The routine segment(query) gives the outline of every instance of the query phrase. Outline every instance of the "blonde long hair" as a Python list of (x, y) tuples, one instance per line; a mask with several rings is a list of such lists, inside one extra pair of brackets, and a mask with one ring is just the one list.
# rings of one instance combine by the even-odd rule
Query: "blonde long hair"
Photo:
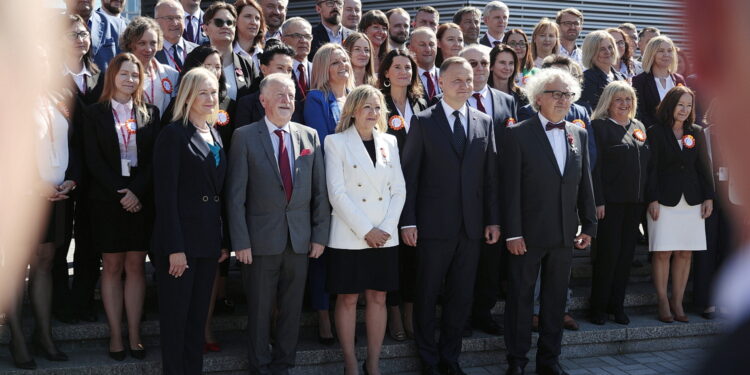
[[(198, 95), (200, 85), (207, 80), (215, 81), (218, 89), (218, 81), (215, 74), (207, 69), (202, 67), (196, 67), (187, 72), (181, 79), (178, 93), (174, 105), (172, 121), (181, 121), (184, 126), (188, 124), (190, 111), (195, 100)], [(212, 113), (206, 120), (209, 124), (214, 124), (217, 120), (219, 101), (217, 99)]]
[(365, 84), (357, 87), (347, 95), (345, 103), (339, 121), (335, 130), (336, 133), (341, 133), (354, 125), (356, 113), (364, 106), (366, 100), (372, 97), (376, 97), (381, 108), (380, 114), (376, 125), (375, 130), (382, 133), (386, 131), (386, 114), (387, 110), (384, 97), (381, 91), (370, 85)]
[(556, 43), (553, 47), (551, 54), (558, 54), (560, 49), (560, 33), (559, 28), (556, 23), (547, 18), (542, 18), (537, 24), (534, 28), (532, 33), (531, 40), (529, 47), (531, 50), (531, 56), (533, 61), (538, 57), (537, 46), (535, 40), (537, 35), (546, 31), (550, 27), (557, 35)]
[[(115, 83), (116, 77), (122, 65), (126, 62), (130, 62), (134, 64), (138, 67), (139, 75), (139, 80), (135, 90), (131, 96), (133, 103), (133, 107), (141, 115), (145, 122), (150, 121), (150, 116), (143, 98), (144, 72), (144, 67), (138, 58), (133, 54), (126, 51), (115, 56), (111, 61), (108, 68), (105, 73), (104, 84), (101, 95), (99, 99), (100, 103), (108, 102), (113, 99), (117, 90)], [(146, 124), (136, 124), (140, 127)]]
[(313, 66), (311, 76), (311, 87), (321, 91), (327, 96), (331, 91), (329, 70), (333, 54), (336, 51), (340, 51), (349, 62), (350, 76), (346, 86), (346, 90), (351, 90), (355, 87), (354, 80), (354, 74), (349, 55), (346, 50), (342, 45), (334, 43), (326, 43), (317, 51), (313, 59)]
[(661, 43), (667, 43), (671, 46), (672, 52), (672, 62), (668, 69), (669, 73), (674, 73), (677, 71), (678, 63), (677, 47), (669, 37), (663, 35), (652, 38), (647, 45), (643, 54), (642, 67), (645, 72), (650, 73), (654, 64), (657, 51)]
[(622, 80), (618, 80), (610, 83), (605, 87), (600, 97), (598, 104), (591, 117), (592, 120), (610, 118), (609, 108), (616, 94), (624, 92), (628, 93), (632, 100), (631, 108), (628, 114), (629, 119), (634, 119), (637, 111), (637, 97), (635, 91), (627, 81)]

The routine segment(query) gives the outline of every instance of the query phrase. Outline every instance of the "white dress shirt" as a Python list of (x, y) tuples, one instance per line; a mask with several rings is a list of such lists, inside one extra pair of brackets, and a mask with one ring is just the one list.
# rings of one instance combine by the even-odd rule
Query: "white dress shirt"
[(546, 129), (546, 124), (550, 121), (544, 117), (541, 113), (537, 113), (544, 131), (550, 143), (561, 174), (564, 173), (567, 155), (567, 143), (565, 131), (561, 129), (555, 129), (548, 131)]
[[(442, 92), (439, 86), (438, 81), (439, 75), (440, 73), (438, 68), (434, 66), (429, 70), (435, 89), (436, 96)], [(418, 74), (423, 86), (426, 93), (428, 90), (428, 86), (427, 79), (424, 75), (425, 70), (418, 67)]]
[(560, 54), (562, 54), (569, 57), (574, 61), (580, 65), (582, 65), (582, 50), (576, 45), (574, 45), (574, 47), (572, 51), (568, 51), (561, 43), (560, 45)]
[(481, 91), (475, 91), (472, 95), (468, 100), (468, 104), (475, 109), (479, 109), (478, 107), (476, 97), (475, 99), (474, 94), (479, 93), (481, 96), (481, 101), (487, 115), (492, 116), (493, 110), (493, 104), (491, 98), (490, 90), (488, 85), (485, 85)]
[(44, 98), (40, 104), (40, 111), (36, 112), (34, 117), (36, 126), (36, 156), (37, 167), (41, 180), (55, 185), (59, 185), (64, 181), (69, 159), (68, 140), (68, 132), (69, 124), (64, 116), (48, 98)]
[(64, 75), (71, 75), (76, 85), (81, 93), (86, 93), (88, 90), (87, 85), (87, 81), (86, 83), (87, 78), (92, 76), (91, 72), (87, 69), (85, 65), (83, 67), (81, 71), (76, 73), (71, 71), (65, 64), (64, 67)]
[[(187, 54), (185, 43), (185, 41), (181, 36), (179, 40), (175, 45), (171, 43), (165, 39), (163, 42), (163, 49), (166, 56), (167, 54), (167, 61), (169, 66), (173, 68), (178, 70), (179, 68), (175, 64), (173, 60), (177, 54), (178, 59), (180, 64), (184, 64)], [(175, 54), (173, 47), (177, 48), (176, 54)]]
[(227, 91), (227, 96), (233, 100), (236, 100), (237, 94), (237, 89), (238, 85), (237, 85), (235, 68), (234, 64), (230, 64), (223, 68), (223, 72), (225, 79), (225, 84)]
[(329, 42), (333, 43), (342, 44), (343, 28), (342, 24), (339, 27), (338, 33), (334, 34), (335, 33), (324, 24), (326, 23), (321, 23), (325, 29), (327, 33), (329, 40)]
[(660, 78), (654, 76), (655, 83), (661, 100), (663, 100), (667, 92), (671, 89), (675, 87), (675, 83), (671, 75), (668, 75), (666, 79), (666, 85), (667, 86), (663, 87), (660, 81)]
[[(131, 119), (135, 120), (133, 110), (133, 104), (132, 99), (125, 103), (120, 103), (111, 98), (111, 105), (114, 111), (117, 115), (113, 115), (114, 122), (119, 144), (120, 155), (121, 159), (130, 161), (129, 165), (135, 168), (138, 164), (137, 145), (136, 134), (129, 134), (127, 128), (125, 128), (127, 122)], [(135, 124), (136, 128), (137, 130), (137, 124)]]
[(240, 46), (238, 42), (235, 42), (233, 46), (233, 52), (239, 55), (247, 58), (252, 61), (256, 71), (259, 72), (260, 70), (259, 55), (264, 51), (257, 44), (253, 47), (252, 54), (251, 54), (246, 51)]
[(290, 132), (290, 127), (289, 122), (282, 127), (279, 127), (274, 124), (266, 117), (264, 118), (270, 137), (278, 167), (279, 153), (279, 137), (275, 133), (276, 130), (281, 129), (284, 133), (284, 144), (288, 155), (290, 171), (291, 172), (292, 180), (294, 179), (294, 149)]
[(488, 40), (491, 47), (493, 47), (497, 44), (501, 44), (503, 40), (494, 38), (488, 31), (486, 34), (485, 34)]
[[(446, 103), (445, 100), (440, 100), (440, 104), (441, 104), (445, 113), (450, 127), (453, 133), (454, 124), (456, 117), (453, 113), (456, 110)], [(467, 126), (468, 122), (467, 118), (468, 114), (468, 108), (466, 104), (463, 104), (461, 108), (458, 109), (459, 113), (460, 120), (464, 131), (468, 136), (468, 131)]]

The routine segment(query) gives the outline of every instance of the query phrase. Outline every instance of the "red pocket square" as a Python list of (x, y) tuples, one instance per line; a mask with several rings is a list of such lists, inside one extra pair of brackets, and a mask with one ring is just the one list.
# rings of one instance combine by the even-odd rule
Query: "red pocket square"
[(302, 156), (310, 155), (311, 153), (311, 149), (305, 149), (301, 150), (301, 151), (299, 155)]

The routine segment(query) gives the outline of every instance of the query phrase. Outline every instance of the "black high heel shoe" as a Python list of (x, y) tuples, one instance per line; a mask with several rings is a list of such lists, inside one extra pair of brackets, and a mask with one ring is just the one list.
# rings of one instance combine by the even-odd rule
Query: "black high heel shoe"
[(28, 370), (35, 370), (37, 367), (37, 365), (33, 358), (27, 361), (23, 361), (23, 362), (17, 360), (13, 350), (13, 341), (10, 341), (9, 345), (10, 349), (10, 353), (13, 361), (14, 366), (19, 369)]
[(32, 340), (32, 350), (36, 355), (40, 355), (50, 361), (60, 362), (69, 360), (68, 356), (63, 352), (59, 350), (53, 344), (54, 354), (46, 350), (38, 338), (34, 337)]
[(126, 356), (126, 351), (124, 350), (123, 350), (115, 352), (111, 351), (108, 352), (109, 357), (117, 361), (122, 361), (124, 360)]
[(142, 344), (137, 344), (137, 349), (129, 348), (130, 355), (134, 358), (140, 360), (141, 360), (145, 359), (146, 355), (146, 350), (143, 346)]

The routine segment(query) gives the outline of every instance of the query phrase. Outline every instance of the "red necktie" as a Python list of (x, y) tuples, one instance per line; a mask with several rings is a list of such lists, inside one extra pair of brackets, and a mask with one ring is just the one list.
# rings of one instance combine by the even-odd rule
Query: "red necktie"
[(287, 201), (290, 202), (292, 194), (292, 189), (293, 185), (288, 154), (284, 140), (284, 130), (278, 129), (273, 132), (279, 137), (279, 147), (278, 164)]
[(422, 74), (426, 77), (427, 82), (427, 86), (429, 99), (432, 99), (436, 94), (435, 88), (430, 72), (426, 71)]
[(485, 108), (482, 102), (482, 95), (479, 93), (474, 93), (473, 96), (475, 99), (477, 103), (477, 109), (486, 114), (487, 113)]
[(305, 70), (304, 63), (302, 63), (298, 65), (298, 82), (303, 94), (306, 94), (308, 90), (308, 87), (306, 78), (306, 74)]

